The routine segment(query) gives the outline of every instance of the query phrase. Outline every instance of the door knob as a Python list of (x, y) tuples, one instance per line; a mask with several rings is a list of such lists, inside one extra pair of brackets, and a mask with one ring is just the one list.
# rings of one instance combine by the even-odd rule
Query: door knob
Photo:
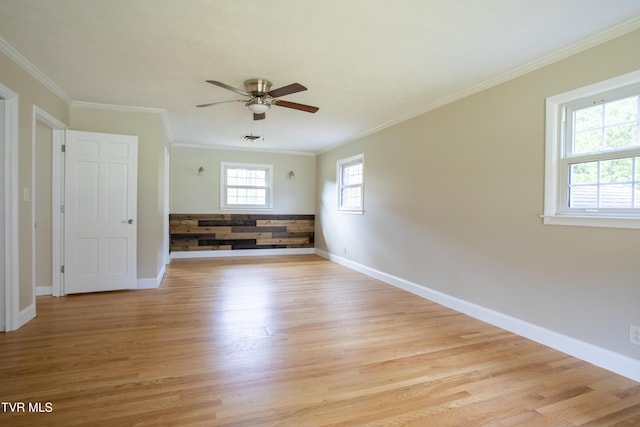
[(128, 224), (133, 224), (133, 219), (130, 219), (126, 222), (128, 222)]

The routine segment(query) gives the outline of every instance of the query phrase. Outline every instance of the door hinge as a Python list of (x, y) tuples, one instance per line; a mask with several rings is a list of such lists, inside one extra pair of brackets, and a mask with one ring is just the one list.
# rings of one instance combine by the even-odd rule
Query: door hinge
[(63, 264), (60, 268), (60, 273), (64, 273), (64, 266)]
[(66, 145), (64, 144), (62, 145), (61, 146), (61, 152), (64, 152), (62, 153), (66, 152)]
[(65, 205), (61, 205), (60, 207), (60, 211), (61, 213), (65, 213)]

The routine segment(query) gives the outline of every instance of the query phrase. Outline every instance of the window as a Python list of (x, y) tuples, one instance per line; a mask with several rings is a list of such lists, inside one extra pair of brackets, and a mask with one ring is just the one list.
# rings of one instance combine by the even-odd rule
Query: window
[(221, 209), (232, 209), (236, 208), (245, 209), (269, 209), (272, 205), (272, 165), (247, 164), (221, 162)]
[(341, 211), (355, 213), (364, 213), (363, 199), (364, 191), (364, 155), (360, 154), (345, 159), (339, 160), (337, 164), (338, 200), (338, 210)]
[(630, 228), (640, 228), (640, 71), (638, 71), (547, 99), (547, 120), (545, 182), (545, 203), (544, 224), (551, 224)]

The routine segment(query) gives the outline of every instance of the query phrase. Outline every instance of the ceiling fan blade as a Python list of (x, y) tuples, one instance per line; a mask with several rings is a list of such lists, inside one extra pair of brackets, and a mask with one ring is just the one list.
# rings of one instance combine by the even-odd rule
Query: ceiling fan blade
[(228, 85), (224, 83), (218, 81), (210, 80), (206, 80), (206, 82), (226, 89), (245, 96), (251, 96), (251, 94), (247, 92)]
[(318, 111), (319, 109), (318, 107), (287, 101), (282, 100), (278, 100), (277, 103), (274, 103), (275, 105), (288, 108), (299, 110), (307, 112), (314, 113)]
[(271, 97), (276, 98), (287, 95), (307, 90), (306, 87), (298, 83), (294, 83), (277, 89), (272, 90), (268, 93)]
[(264, 113), (258, 114), (254, 113), (253, 115), (253, 119), (256, 120), (262, 120), (266, 118), (266, 114)]
[(223, 101), (210, 103), (204, 104), (196, 105), (196, 107), (206, 107), (221, 104), (235, 102), (246, 102), (246, 100), (232, 100), (230, 101)]

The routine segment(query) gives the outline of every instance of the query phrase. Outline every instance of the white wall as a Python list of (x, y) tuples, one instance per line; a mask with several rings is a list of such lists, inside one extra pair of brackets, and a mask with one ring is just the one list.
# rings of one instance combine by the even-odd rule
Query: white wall
[[(364, 266), (614, 352), (640, 360), (640, 347), (629, 343), (628, 324), (640, 325), (640, 230), (555, 226), (542, 225), (544, 178), (544, 109), (546, 97), (629, 72), (640, 68), (640, 31), (636, 31), (579, 54), (338, 148), (318, 156), (316, 248)], [(335, 161), (359, 153), (365, 153), (365, 215), (347, 215), (336, 212)]]
[[(315, 214), (315, 157), (311, 155), (258, 152), (250, 151), (232, 151), (180, 146), (173, 146), (171, 152), (170, 193), (170, 213), (194, 214), (199, 213), (220, 213), (220, 162), (272, 164), (274, 176), (273, 191), (273, 210), (259, 213), (287, 214)], [(288, 179), (288, 171), (293, 171), (296, 179)], [(204, 173), (199, 177), (198, 172), (199, 167), (204, 167)], [(234, 213), (225, 209), (224, 213)]]

